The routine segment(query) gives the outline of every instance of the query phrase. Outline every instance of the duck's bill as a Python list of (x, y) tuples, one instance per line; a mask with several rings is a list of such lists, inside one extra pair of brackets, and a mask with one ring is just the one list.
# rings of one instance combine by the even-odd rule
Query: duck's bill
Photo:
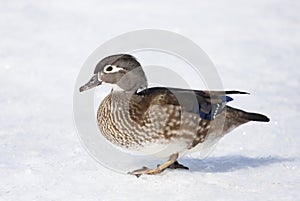
[(79, 88), (79, 91), (82, 92), (90, 89), (95, 87), (99, 85), (101, 85), (102, 82), (98, 80), (98, 77), (96, 73), (89, 81), (90, 82), (88, 82), (84, 85)]

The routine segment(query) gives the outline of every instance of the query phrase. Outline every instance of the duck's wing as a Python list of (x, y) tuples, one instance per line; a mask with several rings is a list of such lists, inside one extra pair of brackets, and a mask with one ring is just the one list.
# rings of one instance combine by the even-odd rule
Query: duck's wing
[(180, 106), (183, 111), (198, 114), (201, 118), (205, 119), (210, 120), (214, 119), (225, 107), (226, 103), (234, 100), (228, 95), (233, 94), (248, 94), (247, 92), (235, 91), (205, 91), (184, 89), (172, 88), (156, 87), (154, 88), (148, 88), (141, 91), (136, 94), (140, 99), (139, 103), (143, 108), (147, 108), (153, 105), (161, 105), (159, 106), (169, 105)]

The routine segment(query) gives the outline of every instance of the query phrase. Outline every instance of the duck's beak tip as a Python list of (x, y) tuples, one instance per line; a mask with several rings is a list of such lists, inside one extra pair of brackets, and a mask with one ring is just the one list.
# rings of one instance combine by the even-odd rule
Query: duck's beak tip
[(101, 85), (102, 82), (98, 80), (97, 74), (96, 74), (88, 81), (90, 82), (88, 82), (84, 85), (79, 88), (79, 92), (82, 92), (95, 87), (99, 85)]

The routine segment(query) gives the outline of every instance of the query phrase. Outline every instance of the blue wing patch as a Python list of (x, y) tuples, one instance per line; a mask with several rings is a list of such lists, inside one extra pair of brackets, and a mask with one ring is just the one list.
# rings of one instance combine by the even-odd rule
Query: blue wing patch
[(229, 96), (221, 96), (220, 99), (222, 99), (222, 102), (229, 102), (235, 100)]
[(215, 119), (216, 115), (220, 113), (225, 106), (227, 102), (233, 101), (233, 98), (232, 98), (228, 96), (222, 96), (218, 97), (223, 101), (221, 103), (213, 104), (206, 102), (199, 105), (199, 111), (200, 117), (204, 119), (211, 120)]

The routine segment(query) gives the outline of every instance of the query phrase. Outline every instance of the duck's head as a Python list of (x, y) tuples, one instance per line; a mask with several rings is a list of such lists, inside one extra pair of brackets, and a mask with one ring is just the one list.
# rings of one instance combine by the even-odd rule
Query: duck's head
[(139, 89), (147, 87), (147, 80), (143, 70), (140, 64), (136, 59), (136, 58), (128, 54), (120, 54), (116, 55), (113, 55), (106, 57), (99, 62), (95, 67), (94, 74), (88, 83), (79, 88), (80, 92), (84, 91), (105, 83), (112, 84), (113, 86), (113, 90), (131, 91), (135, 91)]

